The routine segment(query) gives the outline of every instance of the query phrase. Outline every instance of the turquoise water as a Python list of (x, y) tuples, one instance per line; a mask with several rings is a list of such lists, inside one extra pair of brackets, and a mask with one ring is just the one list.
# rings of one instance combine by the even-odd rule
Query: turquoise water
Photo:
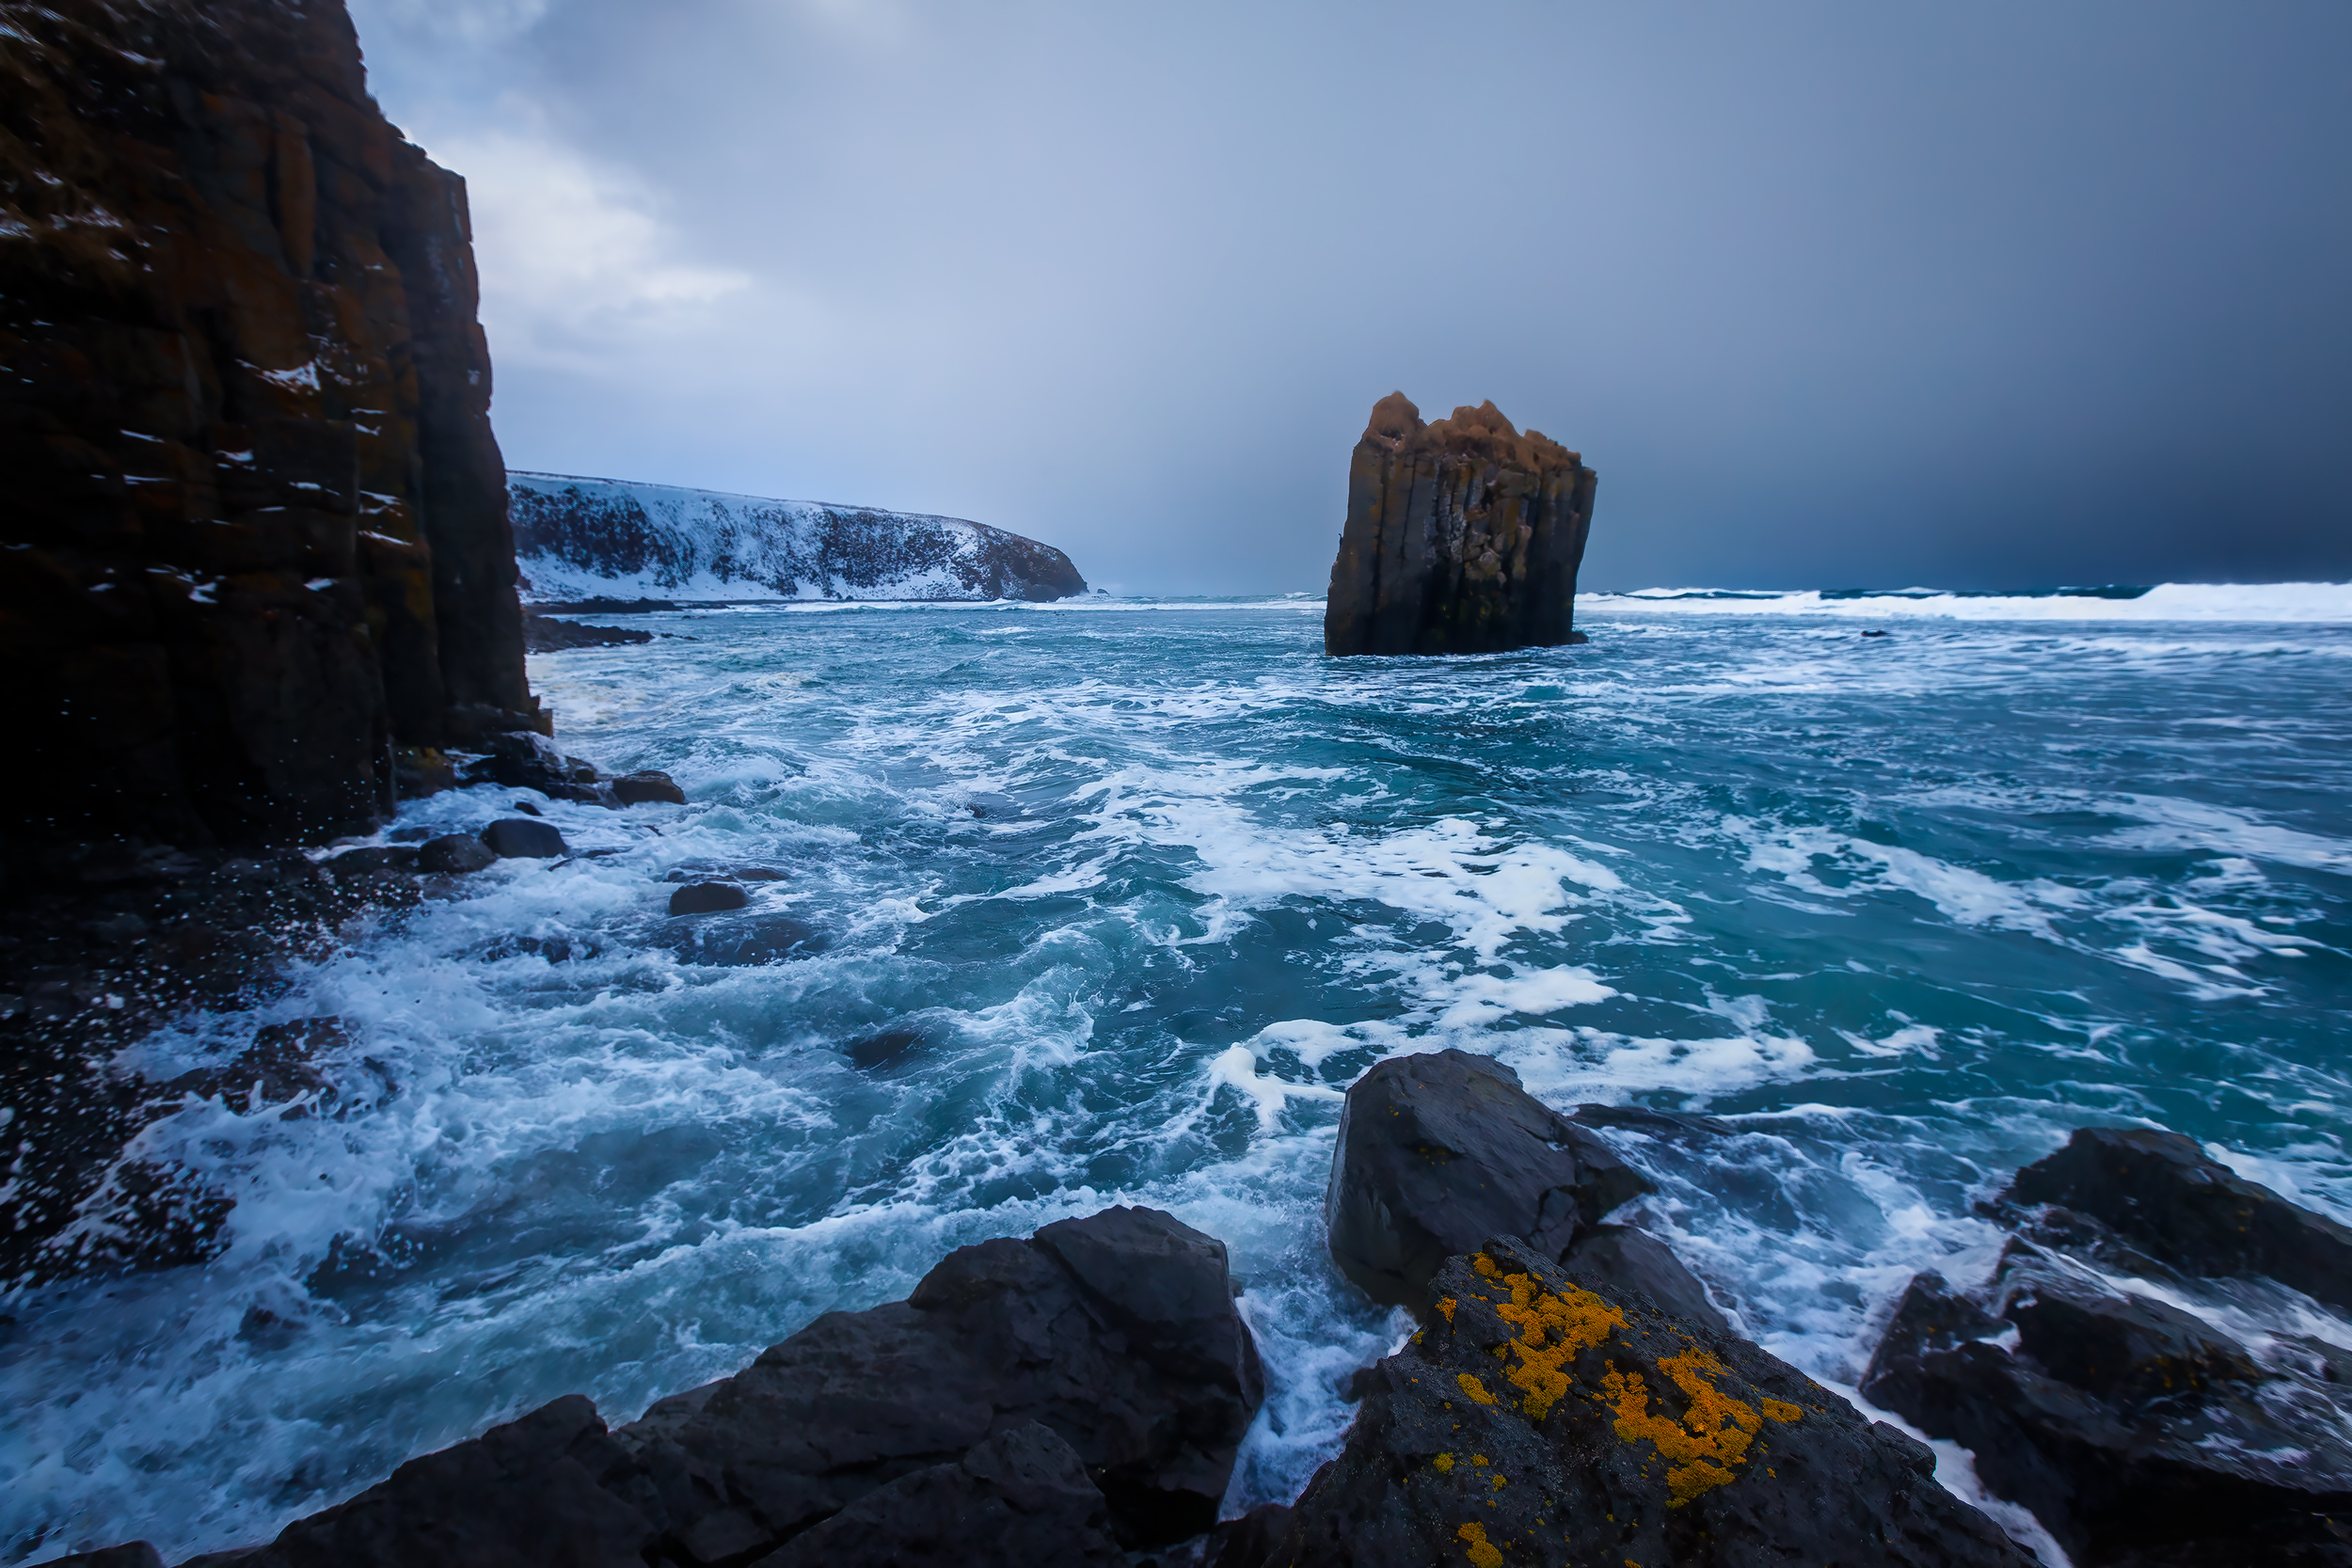
[[(1124, 1200), (1162, 1206), (1231, 1243), (1276, 1386), (1228, 1505), (1295, 1493), (1345, 1429), (1338, 1385), (1400, 1332), (1335, 1277), (1318, 1227), (1340, 1091), (1383, 1055), (1452, 1045), (1502, 1056), (1541, 1098), (1707, 1110), (1738, 1132), (1688, 1144), (1610, 1134), (1661, 1187), (1641, 1209), (1765, 1345), (1832, 1383), (1855, 1379), (1889, 1300), (1916, 1267), (1988, 1261), (1996, 1234), (1970, 1207), (2082, 1123), (2152, 1122), (2193, 1133), (2246, 1174), (2352, 1218), (2344, 1052), (2352, 983), (2352, 621), (2340, 589), (2294, 599), (2295, 621), (2244, 621), (2246, 590), (2151, 600), (1598, 600), (1580, 614), (1590, 646), (1456, 659), (1326, 661), (1317, 602), (749, 609), (644, 618), (673, 640), (534, 659), (565, 744), (612, 768), (665, 768), (691, 803), (619, 812), (548, 804), (581, 858), (500, 864), (449, 900), (367, 927), (261, 1014), (188, 1020), (125, 1058), (158, 1077), (234, 1053), (261, 1021), (334, 1013), (354, 1037), (328, 1064), (351, 1111), (295, 1119), (197, 1104), (150, 1132), (146, 1157), (183, 1159), (238, 1198), (226, 1254), (206, 1268), (15, 1293), (0, 1334), (0, 1561), (145, 1534), (173, 1556), (251, 1541), (382, 1476), (399, 1460), (573, 1389), (626, 1419), (658, 1395), (725, 1373), (823, 1310), (896, 1299), (950, 1247)], [(742, 913), (671, 922), (666, 878), (772, 867)], [(505, 813), (515, 791), (475, 790), (405, 806), (401, 830), (473, 826)], [(516, 950), (514, 936), (566, 939), (567, 961)]]

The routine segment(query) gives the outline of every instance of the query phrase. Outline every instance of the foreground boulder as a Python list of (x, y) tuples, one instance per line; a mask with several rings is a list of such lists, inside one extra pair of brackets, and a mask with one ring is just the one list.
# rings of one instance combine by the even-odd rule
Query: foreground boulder
[(1598, 1137), (1529, 1096), (1512, 1069), (1490, 1058), (1449, 1051), (1384, 1060), (1349, 1088), (1343, 1106), (1326, 1207), (1330, 1252), (1343, 1274), (1377, 1302), (1426, 1315), (1432, 1299), (1429, 1281), (1447, 1258), (1473, 1250), (1493, 1235), (1515, 1237), (1553, 1261), (1608, 1212), (1652, 1190), (1650, 1183), (1615, 1156)]
[(1577, 577), (1592, 516), (1596, 476), (1575, 453), (1532, 430), (1521, 436), (1490, 402), (1428, 424), (1400, 391), (1379, 401), (1351, 459), (1346, 518), (1327, 600), (1326, 652), (1331, 656), (1473, 653), (1582, 641), (1571, 625)]
[(482, 831), (479, 841), (497, 857), (502, 859), (517, 858), (552, 859), (567, 853), (568, 847), (558, 829), (551, 824), (529, 818), (517, 817), (495, 820)]
[(1184, 1540), (1210, 1528), (1264, 1386), (1256, 1348), (1236, 1310), (1224, 1245), (1158, 1211), (1121, 1208), (1045, 1227), (1028, 1240), (994, 1240), (950, 1254), (902, 1304), (823, 1316), (736, 1375), (659, 1402), (638, 1423), (610, 1432), (584, 1397), (565, 1397), (464, 1444), (412, 1461), (358, 1497), (291, 1525), (270, 1545), (233, 1556), (240, 1568), (403, 1568), (437, 1561), (536, 1568), (799, 1568), (799, 1564), (1003, 1565), (1007, 1568), (1114, 1568), (1128, 1548)]
[(1662, 1309), (1637, 1290), (1606, 1296), (1579, 1288), (1539, 1250), (1501, 1237), (1439, 1270), (1425, 1328), (1367, 1375), (1364, 1402), (1341, 1457), (1319, 1471), (1293, 1510), (1284, 1538), (1265, 1560), (1297, 1567), (1424, 1568), (1431, 1564), (1757, 1568), (1821, 1564), (2029, 1568), (2033, 1559), (1934, 1481), (1931, 1452), (1887, 1426), (1866, 1421), (1849, 1404), (1753, 1345)]
[[(2015, 1219), (2026, 1234), (2010, 1240), (1984, 1287), (1963, 1291), (1931, 1272), (1911, 1280), (1860, 1386), (1866, 1398), (1973, 1450), (1979, 1476), (1994, 1494), (2029, 1508), (2078, 1564), (2219, 1568), (2250, 1562), (2352, 1565), (2352, 1352), (2309, 1336), (2302, 1315), (2233, 1280), (2217, 1285), (2195, 1277), (2262, 1271), (2327, 1289), (2343, 1228), (2207, 1161), (2190, 1139), (2164, 1132), (2079, 1132), (2063, 1150), (2023, 1171), (1995, 1211)], [(2267, 1331), (2244, 1341), (2172, 1302), (2201, 1297), (2236, 1307), (2235, 1322), (2270, 1317)], [(2134, 1273), (2153, 1280), (2149, 1290), (2118, 1283)]]

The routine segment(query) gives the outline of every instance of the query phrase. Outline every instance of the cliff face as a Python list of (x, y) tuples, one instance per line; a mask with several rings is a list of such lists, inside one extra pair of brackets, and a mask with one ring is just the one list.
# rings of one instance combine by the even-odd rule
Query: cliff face
[(1520, 435), (1490, 402), (1428, 424), (1400, 391), (1379, 401), (1351, 460), (1347, 515), (1327, 600), (1326, 650), (1329, 655), (1476, 653), (1583, 641), (1571, 627), (1576, 579), (1590, 526), (1597, 476), (1576, 454), (1533, 430)]
[(0, 461), (8, 498), (0, 530), (0, 653), (9, 671), (10, 734), (41, 788), (10, 834), (40, 842), (130, 836), (200, 847), (310, 840), (364, 824), (390, 803), (398, 752), (542, 724), (527, 687), (501, 459), (487, 419), (491, 389), (463, 182), (400, 137), (367, 95), (356, 33), (336, 0), (0, 0)]
[(566, 601), (596, 597), (708, 600), (827, 599), (877, 600), (1052, 600), (1087, 592), (1087, 584), (1064, 552), (1019, 535), (961, 519), (723, 494), (664, 485), (521, 472), (508, 476), (517, 559), (534, 602)]

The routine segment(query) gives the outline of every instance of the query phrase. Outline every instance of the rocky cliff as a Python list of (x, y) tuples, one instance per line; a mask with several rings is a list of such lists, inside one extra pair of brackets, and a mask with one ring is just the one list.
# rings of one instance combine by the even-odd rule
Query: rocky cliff
[(1533, 430), (1521, 435), (1490, 402), (1428, 424), (1401, 391), (1379, 401), (1351, 460), (1346, 519), (1327, 601), (1326, 651), (1331, 655), (1478, 653), (1583, 641), (1570, 626), (1577, 575), (1590, 528), (1597, 475), (1576, 454)]
[(530, 599), (551, 603), (601, 597), (706, 600), (829, 599), (877, 600), (1052, 600), (1087, 592), (1086, 583), (1062, 551), (1005, 531), (960, 519), (570, 476), (518, 472), (508, 476), (516, 551)]
[(0, 455), (9, 493), (0, 533), (0, 635), (20, 775), (40, 781), (9, 834), (30, 844), (122, 837), (197, 847), (310, 841), (366, 823), (390, 803), (401, 748), (436, 748), (542, 722), (527, 686), (501, 458), (487, 419), (491, 392), (463, 182), (400, 137), (368, 96), (353, 24), (336, 0), (0, 0)]

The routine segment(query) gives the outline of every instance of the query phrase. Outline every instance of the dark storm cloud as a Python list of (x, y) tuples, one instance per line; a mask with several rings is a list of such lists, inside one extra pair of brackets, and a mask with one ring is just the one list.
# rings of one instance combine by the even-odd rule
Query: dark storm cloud
[(1063, 545), (1093, 580), (1143, 592), (1319, 589), (1337, 536), (1346, 454), (1376, 396), (1400, 387), (1432, 414), (1481, 398), (1581, 450), (1603, 476), (1588, 583), (1950, 584), (2352, 577), (2352, 11), (2340, 5), (1802, 6), (918, 6), (838, 0), (360, 0), (354, 8), (387, 110), (473, 183), (504, 440), (511, 464), (966, 515)]

